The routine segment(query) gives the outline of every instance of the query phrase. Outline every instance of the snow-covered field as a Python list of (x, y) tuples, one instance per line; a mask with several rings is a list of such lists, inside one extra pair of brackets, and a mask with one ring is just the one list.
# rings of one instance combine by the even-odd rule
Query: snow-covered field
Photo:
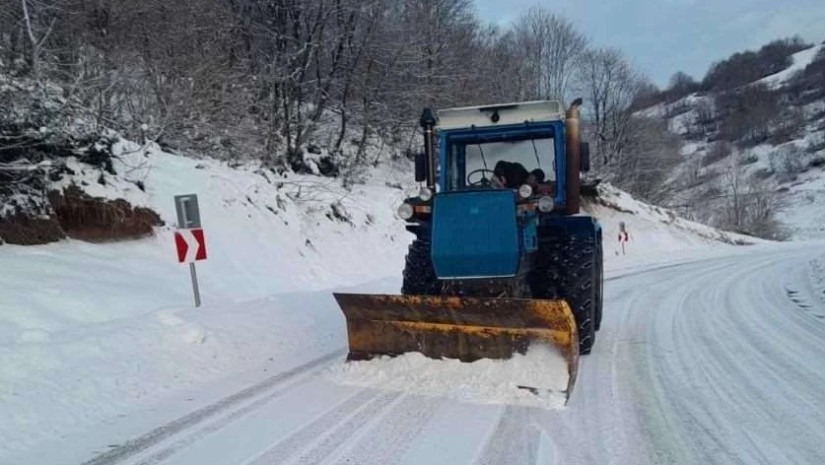
[[(221, 418), (220, 435), (230, 434), (235, 420), (248, 414), (258, 419), (253, 433), (241, 428), (232, 447), (216, 442), (236, 453), (254, 454), (257, 449), (243, 437), (264, 441), (292, 438), (276, 452), (254, 463), (283, 463), (271, 457), (291, 457), (335, 431), (327, 429), (342, 422), (379, 426), (381, 415), (407, 414), (396, 426), (399, 434), (421, 434), (429, 440), (408, 444), (413, 458), (420, 447), (438, 447), (451, 420), (461, 419), (467, 433), (454, 432), (443, 463), (458, 463), (477, 452), (478, 442), (496, 427), (523, 429), (501, 414), (515, 407), (492, 406), (479, 410), (452, 399), (473, 397), (432, 383), (413, 393), (355, 386), (333, 367), (340, 365), (346, 345), (345, 323), (332, 298), (331, 289), (397, 293), (409, 236), (395, 215), (397, 204), (414, 189), (402, 168), (385, 166), (374, 171), (365, 183), (345, 191), (336, 181), (310, 176), (277, 177), (274, 173), (163, 153), (155, 148), (122, 144), (117, 177), (107, 177), (107, 187), (89, 181), (90, 194), (126, 199), (156, 209), (167, 223), (155, 237), (134, 242), (94, 245), (72, 240), (36, 247), (1, 246), (0, 253), (0, 419), (0, 463), (77, 463), (110, 451), (95, 463), (137, 462), (130, 451), (145, 453), (161, 441), (180, 440), (179, 432), (214, 431), (200, 420)], [(618, 279), (651, 269), (723, 254), (748, 255), (753, 247), (733, 247), (727, 243), (744, 239), (681, 220), (666, 211), (644, 205), (607, 186), (603, 192), (605, 204), (590, 209), (604, 224), (608, 275)], [(198, 193), (210, 259), (197, 265), (205, 306), (192, 309), (188, 270), (175, 262), (171, 233), (174, 220), (173, 194)], [(369, 451), (397, 454), (365, 436), (349, 451), (357, 458)], [(615, 242), (619, 222), (626, 222), (632, 240), (622, 256)], [(129, 442), (160, 425), (166, 425), (155, 439)], [(190, 463), (234, 463), (196, 454)], [(77, 165), (78, 179), (97, 180), (98, 172), (84, 172)], [(428, 386), (445, 395), (426, 398)], [(388, 370), (367, 372), (371, 377), (393, 374)], [(346, 458), (337, 445), (329, 457)], [(278, 406), (259, 410), (271, 398)], [(145, 184), (145, 192), (135, 186), (137, 179)], [(323, 418), (322, 426), (306, 429)]]

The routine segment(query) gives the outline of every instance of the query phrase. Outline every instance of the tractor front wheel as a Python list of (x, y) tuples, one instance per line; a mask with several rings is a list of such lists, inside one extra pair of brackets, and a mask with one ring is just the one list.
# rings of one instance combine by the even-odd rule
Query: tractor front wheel
[(421, 239), (415, 239), (409, 248), (403, 273), (402, 295), (436, 295), (440, 294), (441, 287), (434, 270), (431, 257), (431, 247), (430, 243)]

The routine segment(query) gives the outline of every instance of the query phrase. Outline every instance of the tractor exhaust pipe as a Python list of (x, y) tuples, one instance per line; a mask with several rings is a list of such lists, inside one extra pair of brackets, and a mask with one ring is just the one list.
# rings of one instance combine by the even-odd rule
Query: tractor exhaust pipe
[(580, 149), (581, 145), (580, 124), (580, 107), (584, 101), (580, 98), (573, 101), (566, 113), (565, 123), (566, 125), (566, 174), (565, 180), (566, 184), (566, 196), (565, 213), (570, 215), (580, 213), (580, 200), (581, 180), (580, 176), (581, 164), (581, 156)]
[(426, 179), (428, 188), (433, 190), (435, 185), (435, 171), (436, 163), (435, 159), (434, 134), (434, 129), (436, 122), (435, 116), (431, 108), (425, 108), (420, 118), (420, 125), (423, 129), (424, 143), (424, 154), (426, 162)]

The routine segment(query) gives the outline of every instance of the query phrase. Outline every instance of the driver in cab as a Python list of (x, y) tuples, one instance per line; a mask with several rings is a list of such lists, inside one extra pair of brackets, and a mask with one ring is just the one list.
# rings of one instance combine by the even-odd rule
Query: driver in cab
[(537, 169), (529, 172), (519, 163), (503, 161), (499, 161), (494, 168), (494, 175), (491, 181), (492, 185), (499, 188), (504, 188), (517, 189), (524, 184), (528, 184), (533, 188), (533, 192), (542, 195), (555, 195), (555, 186), (553, 182), (545, 182), (545, 174), (543, 170)]
[(520, 163), (509, 162), (505, 161), (499, 161), (495, 166), (493, 171), (494, 175), (491, 181), (494, 187), (517, 189), (526, 182), (530, 174)]

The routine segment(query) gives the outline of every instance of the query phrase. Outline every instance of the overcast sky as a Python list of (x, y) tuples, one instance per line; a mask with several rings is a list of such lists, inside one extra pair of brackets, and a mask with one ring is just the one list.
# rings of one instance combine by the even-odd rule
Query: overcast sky
[(485, 21), (506, 26), (534, 5), (540, 5), (569, 19), (598, 46), (608, 46), (621, 48), (635, 65), (661, 86), (666, 85), (671, 75), (681, 69), (699, 80), (704, 75), (710, 64), (739, 51), (757, 48), (774, 39), (799, 34), (806, 40), (820, 44), (825, 38), (825, 0), (548, 0), (475, 0), (478, 13)]

